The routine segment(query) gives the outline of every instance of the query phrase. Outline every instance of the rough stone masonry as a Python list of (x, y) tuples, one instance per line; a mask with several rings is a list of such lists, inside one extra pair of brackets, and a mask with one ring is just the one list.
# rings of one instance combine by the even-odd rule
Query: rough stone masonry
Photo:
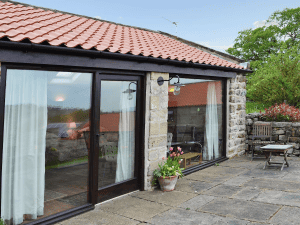
[(231, 158), (236, 155), (240, 155), (244, 153), (246, 147), (245, 143), (246, 137), (246, 76), (239, 74), (235, 78), (231, 78), (228, 87), (229, 91), (228, 96), (228, 104), (229, 110), (227, 111), (229, 116), (227, 123), (228, 128), (227, 157)]
[[(168, 102), (168, 82), (164, 82), (162, 86), (157, 85), (157, 78), (161, 76), (166, 80), (170, 78), (168, 73), (162, 73), (152, 72), (147, 74), (146, 89), (146, 104), (145, 127), (145, 178), (144, 182), (145, 186), (145, 190), (152, 190), (151, 184), (153, 177), (153, 171), (158, 167), (158, 163), (163, 162), (162, 157), (166, 157), (167, 143), (167, 134)], [(246, 127), (245, 123), (246, 111), (246, 77), (240, 74), (239, 74), (234, 78), (228, 79), (227, 112), (227, 123), (228, 129), (224, 128), (222, 131), (227, 132), (228, 137), (227, 144), (227, 157), (231, 157), (245, 153)]]
[(153, 177), (153, 171), (158, 167), (158, 163), (163, 162), (162, 157), (166, 157), (167, 143), (167, 131), (168, 123), (167, 125), (168, 111), (168, 82), (164, 82), (160, 87), (157, 82), (157, 78), (161, 76), (165, 80), (169, 79), (169, 73), (162, 73), (152, 72), (147, 74), (146, 89), (146, 104), (145, 127), (145, 174), (145, 190), (150, 190)]

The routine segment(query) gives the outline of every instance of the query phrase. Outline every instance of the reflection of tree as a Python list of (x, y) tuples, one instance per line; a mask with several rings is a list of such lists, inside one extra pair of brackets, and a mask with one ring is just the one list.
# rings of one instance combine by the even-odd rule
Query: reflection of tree
[(62, 115), (63, 111), (57, 115), (50, 116), (49, 114), (48, 123), (57, 123), (66, 122), (64, 123), (71, 122), (83, 122), (89, 119), (89, 116), (90, 110), (85, 110), (79, 109), (67, 114), (63, 114)]

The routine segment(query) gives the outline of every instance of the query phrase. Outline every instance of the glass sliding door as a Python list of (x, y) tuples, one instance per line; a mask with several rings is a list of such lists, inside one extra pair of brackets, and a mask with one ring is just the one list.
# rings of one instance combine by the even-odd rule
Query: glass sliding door
[(89, 129), (90, 123), (92, 73), (79, 73), (67, 72), (7, 69), (6, 82), (2, 168), (1, 203), (1, 216), (7, 223), (22, 224), (60, 212), (83, 205), (89, 202), (88, 195), (88, 180), (89, 176), (88, 161), (89, 155), (88, 142), (85, 138), (84, 131)]
[(184, 78), (180, 78), (180, 82), (186, 85), (180, 88), (180, 94), (176, 95), (174, 93), (174, 86), (169, 85), (168, 120), (168, 147), (176, 148), (181, 147), (184, 152), (185, 153), (181, 156), (184, 160), (181, 167), (187, 168), (208, 162), (223, 156), (223, 135), (224, 131), (223, 122), (224, 111), (223, 94), (223, 82), (220, 80), (208, 80)]
[(100, 122), (99, 131), (100, 132), (99, 149), (98, 180), (98, 188), (101, 190), (98, 194), (98, 201), (102, 201), (108, 197), (110, 192), (118, 193), (120, 194), (128, 192), (133, 188), (137, 189), (136, 166), (136, 123), (137, 101), (137, 94), (138, 78), (121, 76), (108, 76), (101, 76), (100, 118)]

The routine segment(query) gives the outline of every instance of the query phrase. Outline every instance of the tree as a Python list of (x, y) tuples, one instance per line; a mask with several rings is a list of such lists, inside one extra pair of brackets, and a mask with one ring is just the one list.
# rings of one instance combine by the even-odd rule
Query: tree
[(258, 67), (262, 65), (269, 59), (270, 55), (278, 53), (283, 43), (285, 43), (288, 50), (294, 46), (298, 46), (298, 52), (300, 48), (300, 7), (297, 8), (293, 9), (286, 8), (282, 11), (277, 11), (272, 14), (266, 22), (271, 26), (265, 26), (254, 29), (247, 29), (239, 32), (238, 36), (235, 40), (235, 42), (232, 48), (228, 48), (226, 51), (230, 54), (250, 62), (250, 67), (255, 71)]
[(288, 104), (300, 108), (300, 55), (298, 54), (298, 50), (297, 46), (293, 46), (288, 49), (285, 42), (277, 54), (271, 54), (267, 62), (262, 65), (259, 65), (255, 73), (255, 76), (253, 76), (248, 79), (247, 90), (247, 97), (248, 97), (258, 103), (272, 103), (270, 104), (281, 103), (287, 101)]

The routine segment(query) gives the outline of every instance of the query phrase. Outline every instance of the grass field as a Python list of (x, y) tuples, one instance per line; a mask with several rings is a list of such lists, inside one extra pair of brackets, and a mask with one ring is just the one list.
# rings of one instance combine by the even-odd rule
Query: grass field
[(246, 102), (246, 111), (247, 115), (249, 113), (259, 113), (261, 111), (263, 113), (265, 112), (265, 108), (269, 108), (271, 105), (267, 104), (252, 102)]
[(70, 166), (76, 164), (84, 163), (88, 161), (88, 156), (85, 156), (77, 159), (75, 159), (71, 161), (64, 162), (59, 164), (48, 166), (45, 167), (46, 170), (54, 168), (58, 168)]

